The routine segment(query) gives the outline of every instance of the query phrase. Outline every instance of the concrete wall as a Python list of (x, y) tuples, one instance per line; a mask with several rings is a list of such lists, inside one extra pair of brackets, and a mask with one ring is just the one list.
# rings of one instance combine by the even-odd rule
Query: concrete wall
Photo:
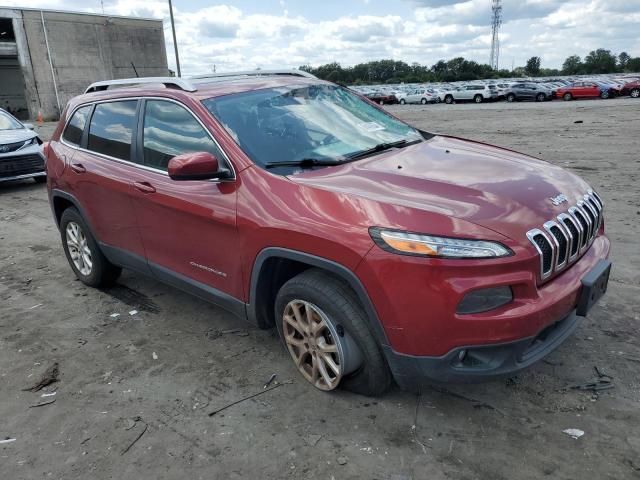
[(16, 54), (12, 57), (0, 56), (0, 107), (9, 111), (20, 119), (24, 119), (28, 118), (27, 104), (25, 94), (25, 87), (22, 73)]
[[(88, 85), (95, 81), (136, 76), (131, 63), (135, 65), (139, 76), (167, 76), (168, 72), (163, 26), (163, 21), (48, 11), (42, 11), (57, 85), (60, 108), (63, 109), (69, 99), (83, 92)], [(25, 78), (27, 102), (33, 119), (40, 110), (46, 119), (57, 119), (59, 114), (40, 10), (11, 10), (20, 13), (20, 18), (13, 19), (20, 62)], [(6, 16), (6, 10), (0, 8), (0, 17)], [(21, 46), (20, 36), (25, 40)]]

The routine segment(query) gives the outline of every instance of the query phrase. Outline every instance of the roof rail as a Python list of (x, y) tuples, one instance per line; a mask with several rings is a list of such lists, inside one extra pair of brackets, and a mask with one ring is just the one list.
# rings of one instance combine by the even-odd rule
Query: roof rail
[(169, 88), (176, 88), (186, 91), (193, 92), (197, 90), (192, 83), (181, 78), (171, 77), (143, 77), (139, 78), (131, 78), (102, 81), (92, 83), (85, 91), (85, 94), (88, 93), (107, 90), (111, 86), (127, 85), (154, 84), (162, 84)]
[(202, 80), (220, 78), (237, 77), (260, 76), (297, 76), (315, 79), (318, 78), (310, 73), (303, 70), (293, 69), (281, 70), (275, 69), (277, 70), (254, 70), (207, 74), (191, 77), (194, 80)]

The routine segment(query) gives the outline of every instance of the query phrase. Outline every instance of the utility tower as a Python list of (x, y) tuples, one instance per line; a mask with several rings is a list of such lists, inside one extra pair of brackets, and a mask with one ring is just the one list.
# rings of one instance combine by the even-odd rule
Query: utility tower
[(494, 70), (498, 70), (499, 64), (499, 32), (502, 22), (502, 0), (492, 0), (492, 38), (490, 60), (490, 65)]

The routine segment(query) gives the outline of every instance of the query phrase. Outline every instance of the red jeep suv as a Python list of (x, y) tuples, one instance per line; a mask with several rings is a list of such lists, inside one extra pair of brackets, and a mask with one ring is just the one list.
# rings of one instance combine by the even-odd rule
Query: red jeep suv
[(46, 152), (49, 198), (67, 258), (76, 276), (91, 287), (114, 283), (123, 267), (148, 275), (214, 303), (265, 329), (274, 325), (300, 374), (321, 391), (341, 387), (370, 396), (382, 393), (393, 379), (403, 388), (416, 390), (425, 381), (470, 382), (512, 374), (544, 357), (563, 342), (606, 290), (610, 267), (607, 259), (610, 244), (604, 232), (602, 199), (583, 180), (561, 168), (504, 148), (417, 130), (352, 91), (298, 71), (260, 71), (186, 79), (172, 78), (131, 79), (95, 83), (68, 104)]

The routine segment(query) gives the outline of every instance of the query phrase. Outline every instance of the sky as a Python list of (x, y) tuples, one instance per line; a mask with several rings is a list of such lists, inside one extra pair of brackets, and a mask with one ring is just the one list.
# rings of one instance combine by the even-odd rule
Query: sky
[[(222, 2), (199, 0), (173, 0), (182, 75), (190, 75), (260, 68), (291, 68), (306, 64), (316, 66), (336, 61), (345, 66), (367, 61), (389, 58), (428, 65), (460, 56), (482, 63), (489, 63), (491, 36), (491, 0), (229, 0)], [(584, 56), (591, 50), (602, 47), (617, 53), (625, 51), (632, 56), (640, 56), (640, 0), (503, 0), (503, 23), (500, 35), (500, 67), (523, 66), (530, 56), (541, 56), (543, 68), (559, 68), (566, 57), (573, 54)], [(0, 5), (102, 13), (163, 19), (169, 67), (175, 69), (167, 0), (87, 0), (0, 0)]]

